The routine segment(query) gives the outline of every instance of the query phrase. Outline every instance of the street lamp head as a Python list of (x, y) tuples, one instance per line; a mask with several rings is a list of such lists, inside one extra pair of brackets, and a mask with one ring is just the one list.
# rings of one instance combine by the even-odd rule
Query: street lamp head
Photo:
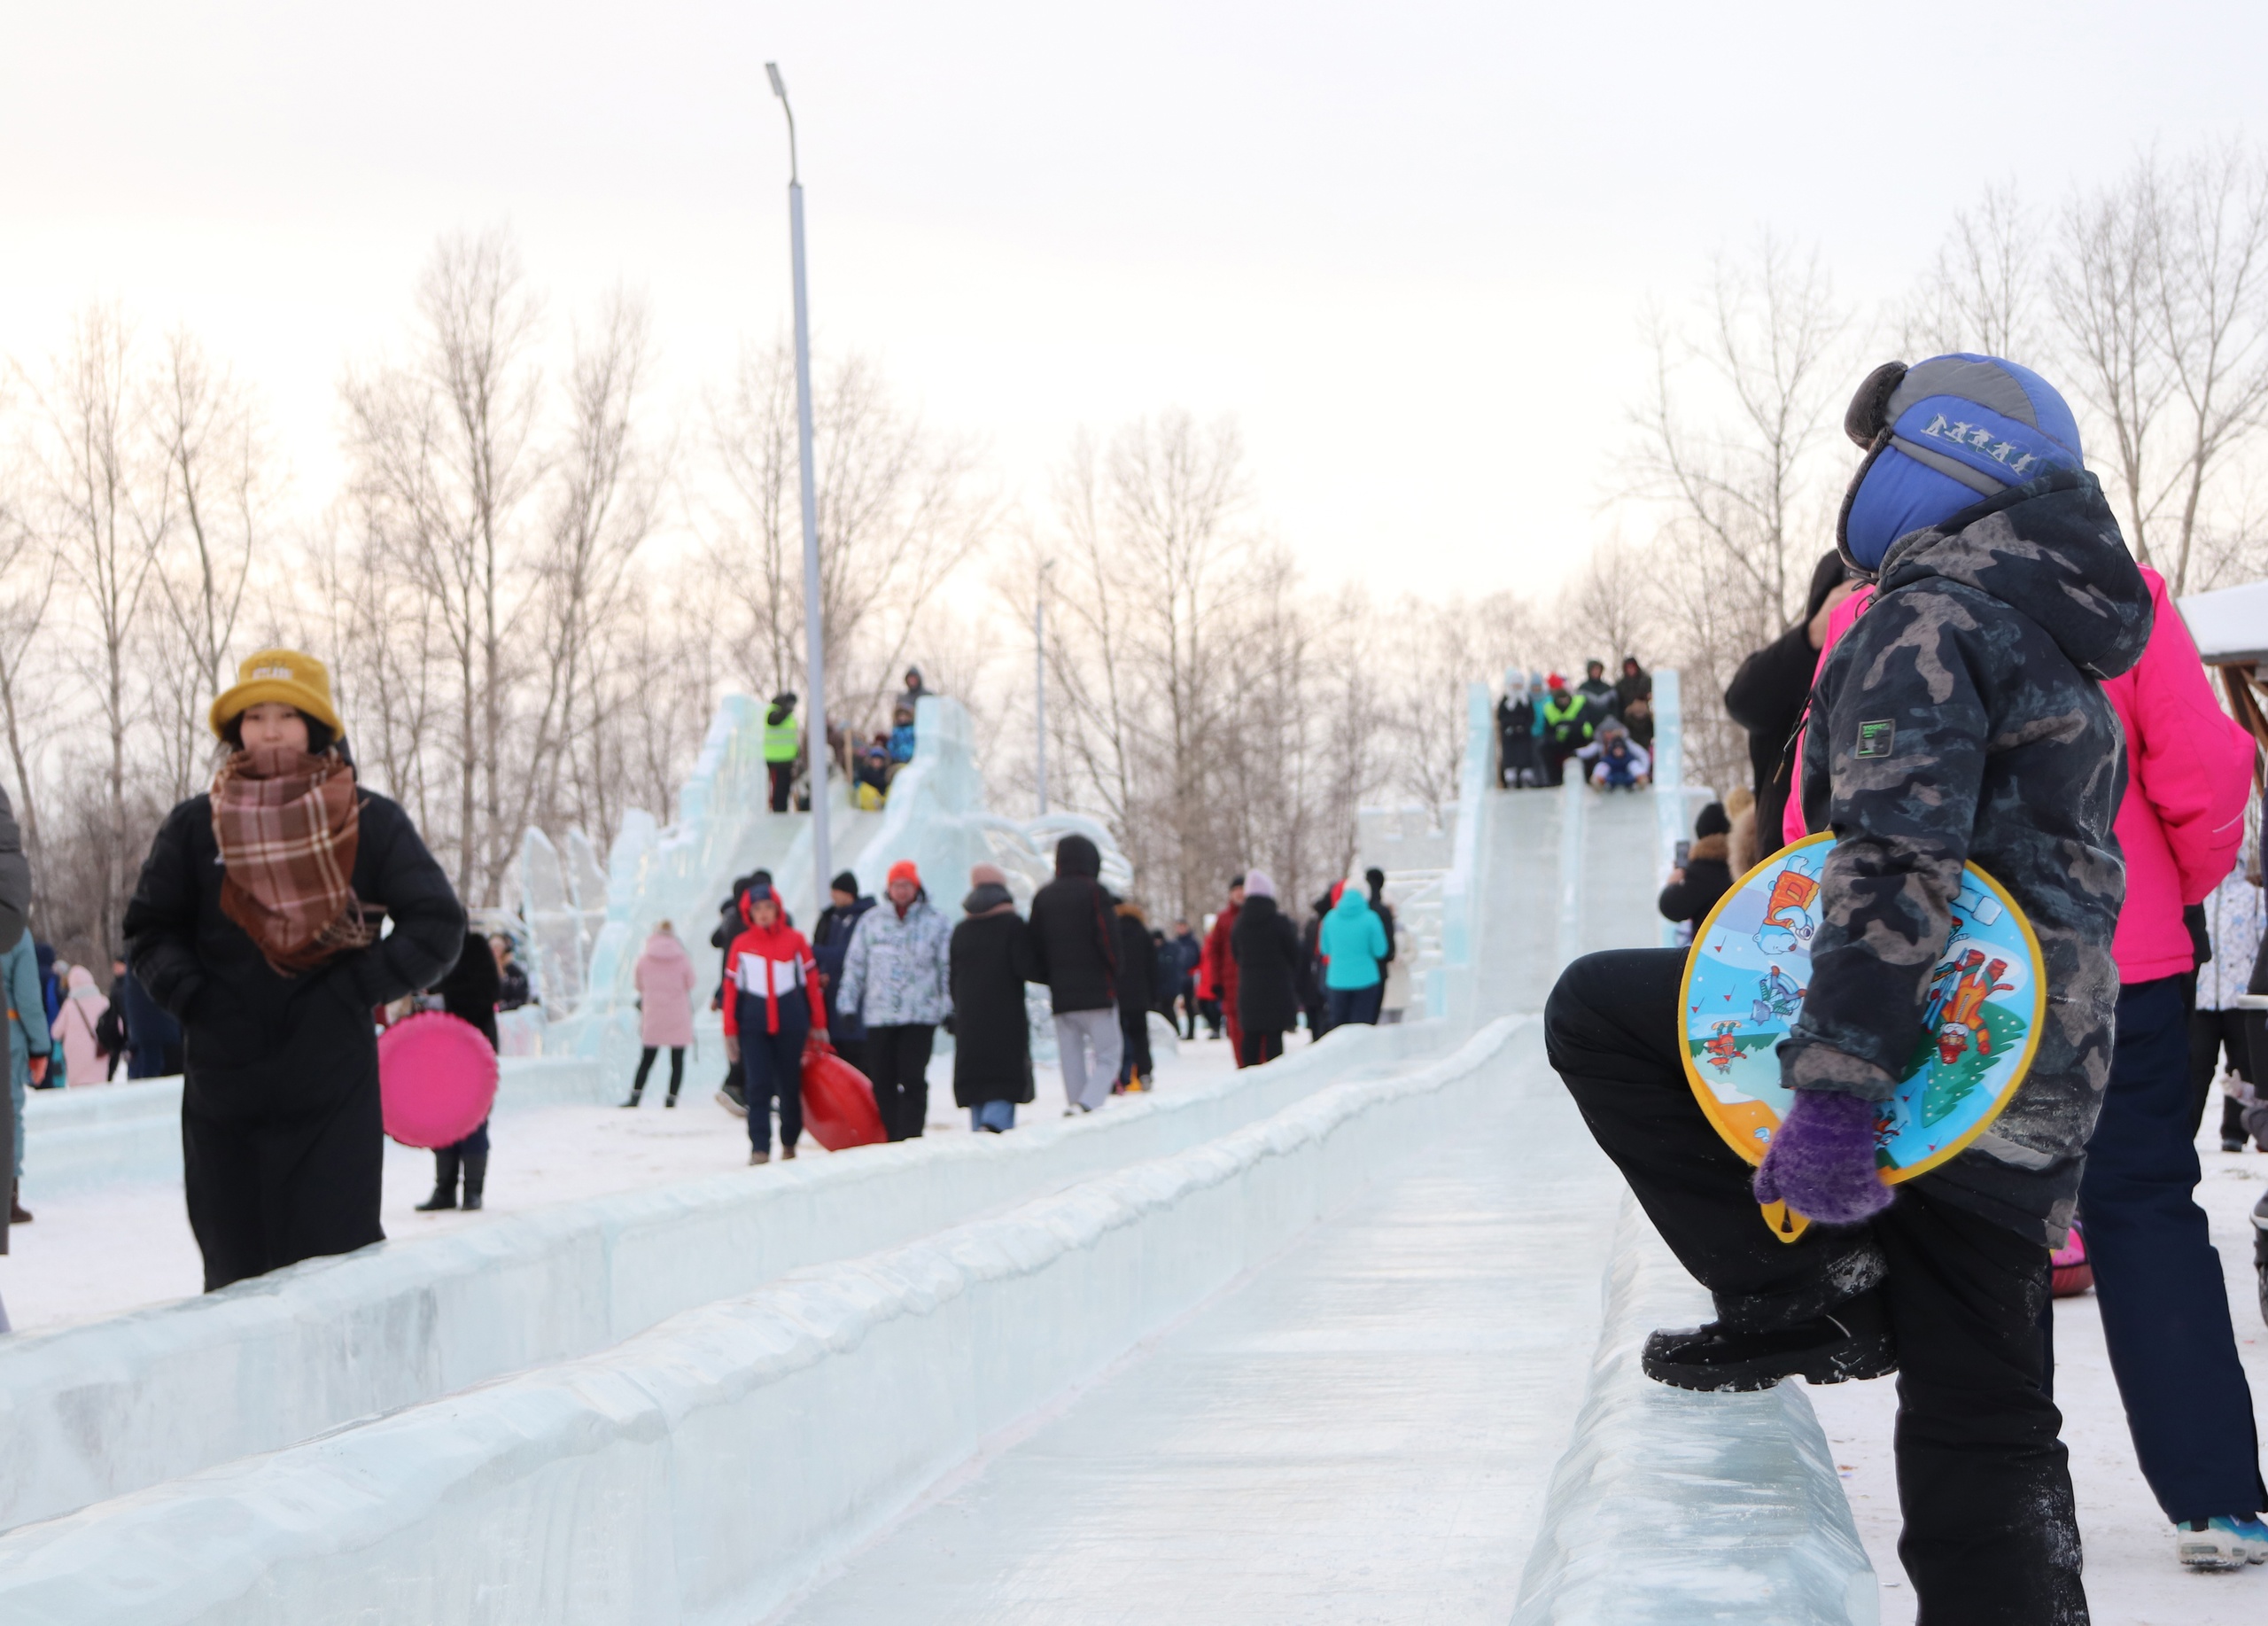
[(787, 100), (787, 93), (782, 77), (775, 62), (766, 62), (765, 69), (773, 91), (783, 102)]

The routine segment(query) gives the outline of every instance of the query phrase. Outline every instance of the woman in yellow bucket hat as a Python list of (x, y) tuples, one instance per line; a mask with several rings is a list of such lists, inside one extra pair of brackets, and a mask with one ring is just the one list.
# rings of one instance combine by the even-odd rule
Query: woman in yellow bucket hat
[(129, 964), (146, 991), (182, 1023), (186, 1044), (183, 1119), (186, 1204), (204, 1258), (207, 1291), (312, 1256), (346, 1252), (381, 1240), (383, 1138), (373, 1010), (441, 978), (464, 942), (465, 912), (402, 807), (358, 785), (324, 665), (301, 651), (271, 648), (243, 661), (237, 683), (214, 700), (209, 721), (226, 748), (211, 790), (175, 806), (157, 835), (125, 918)]

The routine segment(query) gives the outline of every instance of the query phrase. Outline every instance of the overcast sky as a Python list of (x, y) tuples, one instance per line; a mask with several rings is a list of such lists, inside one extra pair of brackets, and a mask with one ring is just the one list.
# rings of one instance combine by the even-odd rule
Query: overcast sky
[(1644, 370), (1636, 323), (1647, 300), (1685, 298), (1716, 249), (1745, 245), (1763, 225), (1822, 248), (1845, 293), (1871, 305), (1928, 261), (1952, 212), (2004, 179), (2044, 199), (2116, 171), (2140, 147), (2242, 130), (2260, 97), (2268, 8), (2232, 4), (1844, 8), (1812, 4), (210, 4), (0, 0), (0, 349), (36, 365), (89, 297), (119, 298), (149, 333), (183, 321), (260, 386), (306, 494), (330, 487), (338, 373), (401, 332), (416, 278), (438, 232), (508, 222), (563, 317), (619, 277), (649, 294), (673, 389), (719, 374), (740, 338), (784, 331), (788, 305), (784, 134), (761, 65), (781, 61), (799, 115), (819, 345), (870, 352), (932, 419), (983, 435), (1009, 485), (1036, 498), (1069, 432), (1175, 405), (1240, 420), (1262, 516), (1323, 576), (1447, 591), (1555, 578), (1596, 534)]

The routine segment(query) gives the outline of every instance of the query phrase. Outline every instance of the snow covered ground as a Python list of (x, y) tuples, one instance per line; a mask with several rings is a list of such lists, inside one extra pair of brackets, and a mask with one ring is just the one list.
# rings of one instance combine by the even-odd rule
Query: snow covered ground
[[(2085, 1552), (2085, 1582), (2094, 1621), (2104, 1626), (2256, 1626), (2268, 1617), (2268, 1568), (2221, 1575), (2184, 1572), (2172, 1559), (2171, 1530), (2139, 1470), (2105, 1350), (2096, 1302), (2091, 1294), (2057, 1302), (2055, 1398), (2062, 1410)], [(1810, 1396), (1837, 1454), (1858, 1527), (1880, 1580), (1884, 1626), (1912, 1626), (1915, 1605), (1895, 1551), (1899, 1520), (1891, 1447), (1895, 1396), (1892, 1381), (1815, 1388)], [(2263, 1324), (2252, 1262), (2251, 1209), (2268, 1183), (2268, 1155), (2218, 1151), (2217, 1097), (2200, 1148), (2205, 1173), (2199, 1190), (2227, 1279), (2236, 1334), (2253, 1389), (2256, 1419), (2268, 1398), (2268, 1329)]]
[[(726, 1112), (713, 1098), (722, 1065), (689, 1063), (679, 1109), (664, 1109), (667, 1061), (662, 1060), (636, 1112), (609, 1106), (557, 1106), (500, 1116), (492, 1124), (493, 1150), (483, 1211), (416, 1212), (433, 1186), (433, 1158), (430, 1153), (387, 1143), (383, 1224), (389, 1240), (409, 1241), (542, 1206), (711, 1175), (746, 1164), (748, 1144), (745, 1120)], [(17, 1330), (38, 1330), (194, 1295), (201, 1287), (201, 1266), (177, 1182), (103, 1186), (34, 1202), (35, 1224), (11, 1229), (9, 1256), (0, 1259), (0, 1295)], [(1160, 1089), (1232, 1070), (1229, 1045), (1201, 1039), (1156, 1060)], [(933, 1061), (928, 1133), (969, 1133), (967, 1112), (952, 1105), (950, 1055)], [(1060, 1078), (1043, 1066), (1035, 1105), (1018, 1109), (1022, 1121), (1061, 1114)], [(806, 1136), (802, 1155), (827, 1155)]]

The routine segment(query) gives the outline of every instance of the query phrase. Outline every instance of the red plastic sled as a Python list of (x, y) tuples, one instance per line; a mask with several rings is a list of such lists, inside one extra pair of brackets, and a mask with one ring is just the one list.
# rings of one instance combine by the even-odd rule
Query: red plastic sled
[(2073, 1296), (2086, 1292), (2093, 1284), (2092, 1267), (2087, 1256), (2080, 1225), (2076, 1222), (2071, 1225), (2065, 1246), (2051, 1252), (2051, 1277), (2053, 1295), (2056, 1297)]
[(497, 1089), (498, 1068), (496, 1053), (480, 1031), (461, 1018), (439, 1011), (416, 1014), (385, 1030), (377, 1039), (384, 1128), (388, 1136), (406, 1146), (425, 1148), (445, 1148), (471, 1133), (490, 1113)]
[(802, 1061), (801, 1083), (804, 1128), (828, 1152), (885, 1141), (886, 1136), (868, 1078), (816, 1038), (806, 1044)]

